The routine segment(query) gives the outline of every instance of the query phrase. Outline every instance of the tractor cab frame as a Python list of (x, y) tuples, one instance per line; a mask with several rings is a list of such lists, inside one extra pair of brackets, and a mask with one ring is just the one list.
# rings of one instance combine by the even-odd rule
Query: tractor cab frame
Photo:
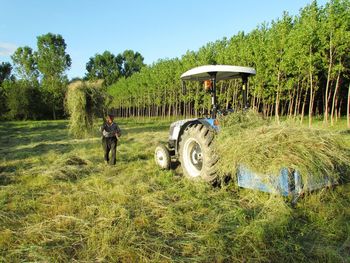
[(242, 89), (243, 105), (243, 109), (247, 109), (249, 107), (247, 97), (248, 81), (248, 77), (256, 74), (255, 68), (237, 66), (223, 65), (206, 65), (191, 69), (182, 74), (180, 78), (185, 84), (185, 81), (205, 81), (210, 80), (212, 86), (209, 91), (212, 99), (212, 105), (211, 118), (215, 120), (218, 108), (216, 92), (216, 85), (218, 81), (222, 80), (226, 80), (238, 78), (242, 78)]

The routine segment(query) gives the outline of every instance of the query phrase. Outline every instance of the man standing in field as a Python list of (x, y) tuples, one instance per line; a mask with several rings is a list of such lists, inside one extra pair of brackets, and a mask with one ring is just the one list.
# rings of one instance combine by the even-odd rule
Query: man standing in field
[[(114, 121), (114, 117), (112, 114), (108, 114), (108, 115), (104, 124), (100, 127), (100, 131), (102, 132), (102, 144), (104, 152), (104, 159), (107, 165), (109, 163), (115, 166), (116, 162), (116, 152), (117, 142), (119, 138), (121, 135), (121, 131), (119, 127)], [(111, 150), (111, 163), (109, 157), (109, 153)]]

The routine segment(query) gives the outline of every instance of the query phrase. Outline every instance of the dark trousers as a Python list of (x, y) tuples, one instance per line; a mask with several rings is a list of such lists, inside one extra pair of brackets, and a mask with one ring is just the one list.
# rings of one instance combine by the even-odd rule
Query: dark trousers
[[(115, 165), (116, 163), (116, 154), (117, 138), (115, 137), (107, 137), (109, 138), (103, 137), (102, 140), (102, 144), (104, 152), (104, 160), (109, 163)], [(111, 152), (111, 162), (108, 161), (110, 161), (109, 154), (110, 150)]]

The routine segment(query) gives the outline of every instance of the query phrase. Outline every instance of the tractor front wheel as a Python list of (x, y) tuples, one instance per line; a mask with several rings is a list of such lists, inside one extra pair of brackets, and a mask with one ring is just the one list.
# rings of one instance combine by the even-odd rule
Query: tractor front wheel
[(170, 169), (171, 161), (171, 159), (169, 151), (167, 147), (163, 145), (158, 145), (155, 150), (155, 155), (154, 155), (157, 165), (162, 169)]
[(200, 178), (208, 182), (213, 182), (217, 177), (217, 169), (216, 164), (218, 159), (213, 149), (212, 143), (214, 138), (214, 133), (202, 124), (196, 124), (186, 128), (186, 129), (181, 137), (179, 144), (179, 148), (180, 160), (184, 174), (187, 177), (193, 179), (198, 179)]

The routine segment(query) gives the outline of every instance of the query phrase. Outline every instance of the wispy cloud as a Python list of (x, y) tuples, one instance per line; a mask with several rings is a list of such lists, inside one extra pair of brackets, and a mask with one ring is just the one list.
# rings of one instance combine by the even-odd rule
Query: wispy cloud
[(7, 56), (12, 55), (15, 50), (17, 49), (17, 45), (16, 45), (12, 43), (0, 42), (0, 56)]

